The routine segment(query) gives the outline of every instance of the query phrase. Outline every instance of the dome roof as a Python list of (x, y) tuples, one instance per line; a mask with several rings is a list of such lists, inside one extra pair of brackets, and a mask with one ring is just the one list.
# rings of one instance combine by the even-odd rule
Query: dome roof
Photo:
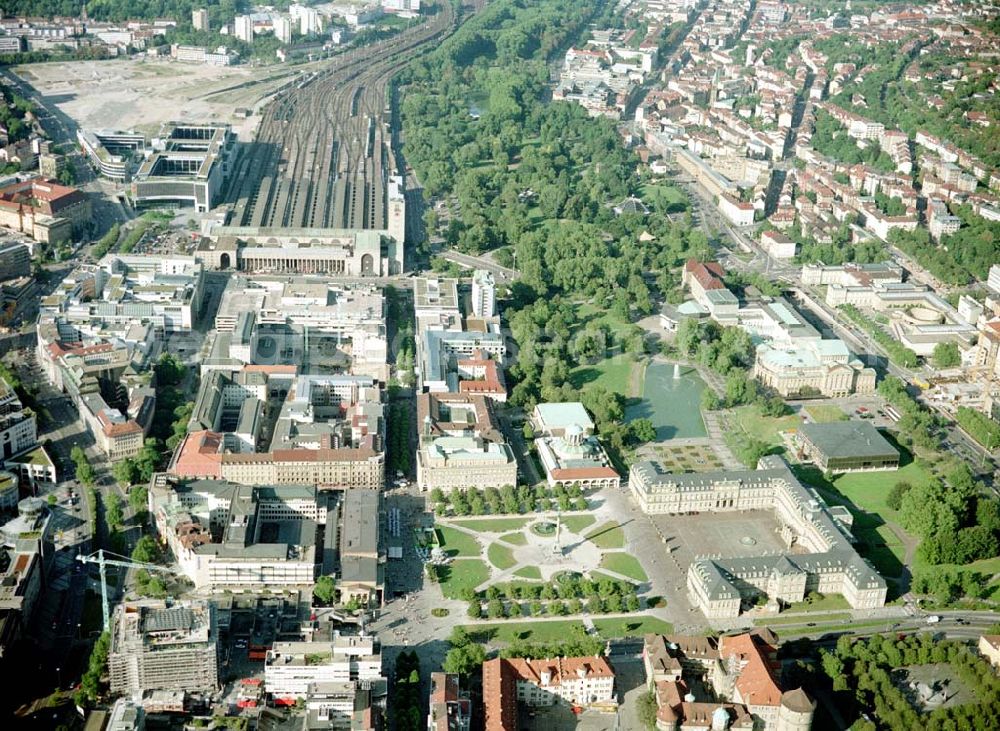
[(567, 426), (565, 430), (565, 434), (567, 437), (572, 436), (580, 436), (584, 434), (584, 428), (578, 424), (574, 423)]
[(713, 729), (724, 729), (728, 727), (730, 721), (730, 717), (728, 711), (724, 707), (720, 706), (715, 709), (712, 715), (712, 725)]

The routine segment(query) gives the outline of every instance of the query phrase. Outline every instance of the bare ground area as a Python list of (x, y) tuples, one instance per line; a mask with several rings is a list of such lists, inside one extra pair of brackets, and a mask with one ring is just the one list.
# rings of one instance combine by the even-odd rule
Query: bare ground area
[(243, 139), (255, 128), (258, 118), (237, 119), (233, 110), (242, 107), (251, 108), (295, 75), (306, 69), (306, 65), (290, 68), (286, 66), (258, 67), (241, 66), (217, 67), (164, 60), (122, 60), (109, 61), (83, 61), (35, 64), (15, 67), (14, 72), (38, 91), (47, 104), (52, 104), (84, 129), (125, 129), (153, 134), (167, 121), (205, 122), (212, 121), (231, 123)]

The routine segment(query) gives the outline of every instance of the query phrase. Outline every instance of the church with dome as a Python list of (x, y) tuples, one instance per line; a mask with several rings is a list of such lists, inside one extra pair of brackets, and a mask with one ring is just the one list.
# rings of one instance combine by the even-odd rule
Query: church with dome
[(536, 436), (535, 443), (550, 486), (560, 483), (565, 486), (576, 485), (583, 489), (617, 488), (620, 484), (620, 477), (611, 465), (607, 455), (594, 434), (594, 424), (583, 405), (578, 402), (538, 404), (533, 412), (532, 423)]

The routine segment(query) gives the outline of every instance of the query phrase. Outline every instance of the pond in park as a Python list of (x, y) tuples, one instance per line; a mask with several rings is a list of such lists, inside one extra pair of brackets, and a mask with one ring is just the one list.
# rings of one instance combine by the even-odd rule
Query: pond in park
[(654, 361), (646, 368), (642, 398), (626, 408), (626, 420), (649, 418), (656, 429), (657, 441), (678, 438), (694, 438), (708, 436), (700, 410), (701, 394), (706, 387), (695, 368)]

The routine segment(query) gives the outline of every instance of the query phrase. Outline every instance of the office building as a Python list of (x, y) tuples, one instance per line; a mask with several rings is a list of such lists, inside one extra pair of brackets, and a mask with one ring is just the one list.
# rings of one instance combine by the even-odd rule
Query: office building
[(6, 281), (23, 277), (31, 276), (31, 252), (27, 245), (18, 243), (5, 243), (0, 245), (0, 281)]
[(118, 182), (126, 182), (131, 174), (133, 163), (146, 149), (146, 140), (144, 135), (133, 132), (110, 130), (90, 130), (78, 129), (76, 134), (78, 143), (92, 167), (99, 175)]
[(306, 698), (314, 686), (321, 684), (346, 684), (360, 681), (377, 682), (382, 680), (381, 667), (382, 663), (380, 646), (373, 637), (341, 636), (330, 642), (276, 642), (267, 653), (264, 666), (264, 683), (267, 693), (276, 705), (293, 705), (297, 698)]
[(418, 336), (427, 330), (462, 331), (462, 315), (458, 291), (458, 280), (449, 278), (427, 278), (421, 277), (414, 280), (414, 311)]
[(170, 607), (164, 601), (144, 600), (136, 602), (124, 602), (116, 607), (112, 621), (108, 668), (112, 694), (133, 695), (156, 689), (214, 692), (219, 686), (218, 663), (218, 631), (213, 603), (206, 600), (176, 601)]
[(315, 581), (317, 566), (317, 533), (327, 518), (327, 501), (317, 497), (315, 488), (295, 486), (244, 486), (220, 481), (196, 480), (187, 482), (166, 482), (150, 489), (151, 513), (159, 536), (171, 550), (181, 572), (199, 588), (257, 588), (284, 586), (311, 586)]
[(496, 288), (494, 276), (489, 270), (476, 270), (473, 275), (472, 286), (472, 309), (475, 316), (482, 318), (493, 318), (498, 314), (496, 304)]
[(216, 226), (212, 228), (195, 253), (207, 266), (217, 269), (232, 269), (255, 274), (284, 274), (344, 276), (355, 277), (371, 276), (375, 277), (402, 273), (402, 242), (397, 243), (384, 232), (376, 229), (357, 230), (341, 229), (274, 229), (255, 227)]
[(136, 323), (148, 323), (160, 333), (186, 332), (192, 329), (201, 307), (204, 287), (202, 265), (194, 257), (181, 255), (141, 255), (109, 254), (96, 265), (83, 265), (65, 279), (57, 290), (42, 300), (43, 319), (60, 322), (95, 334), (123, 330)]
[(4, 379), (0, 378), (0, 460), (6, 460), (34, 448), (37, 443), (36, 418), (34, 413), (24, 408), (19, 398), (12, 387)]
[(350, 369), (354, 375), (367, 375), (382, 381), (388, 380), (385, 299), (381, 289), (372, 285), (338, 285), (312, 277), (255, 277), (252, 281), (245, 276), (232, 276), (223, 294), (215, 321), (217, 334), (210, 356), (203, 363), (203, 367), (221, 367), (231, 361), (248, 364), (296, 366), (301, 372)]
[(498, 368), (502, 367), (506, 352), (505, 338), (498, 328), (485, 332), (427, 329), (417, 339), (417, 356), (421, 390), (428, 392), (458, 392), (462, 380), (475, 380), (463, 376), (462, 361), (488, 359), (496, 361)]
[(229, 125), (212, 123), (202, 124), (184, 124), (175, 122), (164, 125), (159, 134), (152, 142), (152, 153), (147, 156), (136, 171), (130, 187), (131, 197), (136, 207), (164, 205), (189, 205), (199, 212), (206, 212), (214, 207), (230, 171), (231, 156), (235, 145), (235, 138)]
[(762, 596), (777, 604), (801, 602), (809, 592), (840, 593), (853, 609), (879, 608), (886, 603), (887, 583), (855, 550), (850, 529), (853, 518), (847, 509), (827, 506), (816, 492), (803, 486), (780, 457), (763, 457), (756, 470), (683, 474), (665, 472), (658, 463), (648, 461), (636, 462), (630, 470), (629, 487), (642, 511), (652, 514), (681, 514), (772, 509), (781, 527), (781, 537), (791, 550), (787, 553), (750, 557), (697, 558), (688, 569), (688, 591), (691, 602), (710, 618), (739, 616), (745, 606)]
[(25, 234), (37, 241), (52, 244), (67, 242), (89, 230), (92, 224), (90, 200), (80, 190), (38, 177), (0, 186), (0, 226)]
[[(342, 375), (297, 375), (284, 366), (247, 366), (238, 370), (209, 370), (201, 384), (192, 419), (201, 430), (187, 436), (170, 468), (175, 475), (193, 477), (216, 477), (241, 484), (310, 485), (333, 489), (375, 487), (383, 485), (385, 420), (380, 388), (370, 377)], [(267, 434), (260, 417), (265, 402), (276, 415)]]
[[(335, 525), (340, 527), (335, 537), (330, 527), (327, 532), (327, 549), (334, 540), (338, 540), (339, 549), (336, 553), (336, 564), (324, 563), (324, 570), (337, 575), (337, 588), (342, 602), (354, 601), (363, 606), (376, 608), (382, 605), (385, 576), (384, 557), (380, 547), (380, 521), (382, 509), (382, 494), (380, 489), (358, 489), (345, 491), (339, 504), (339, 515)], [(331, 552), (327, 550), (323, 553), (325, 560)]]
[(419, 394), (417, 398), (417, 419), (419, 434), (419, 444), (417, 456), (417, 481), (420, 488), (426, 490), (437, 488), (446, 491), (457, 489), (513, 486), (517, 484), (517, 465), (516, 460), (500, 429), (491, 400), (479, 395), (441, 394)]

